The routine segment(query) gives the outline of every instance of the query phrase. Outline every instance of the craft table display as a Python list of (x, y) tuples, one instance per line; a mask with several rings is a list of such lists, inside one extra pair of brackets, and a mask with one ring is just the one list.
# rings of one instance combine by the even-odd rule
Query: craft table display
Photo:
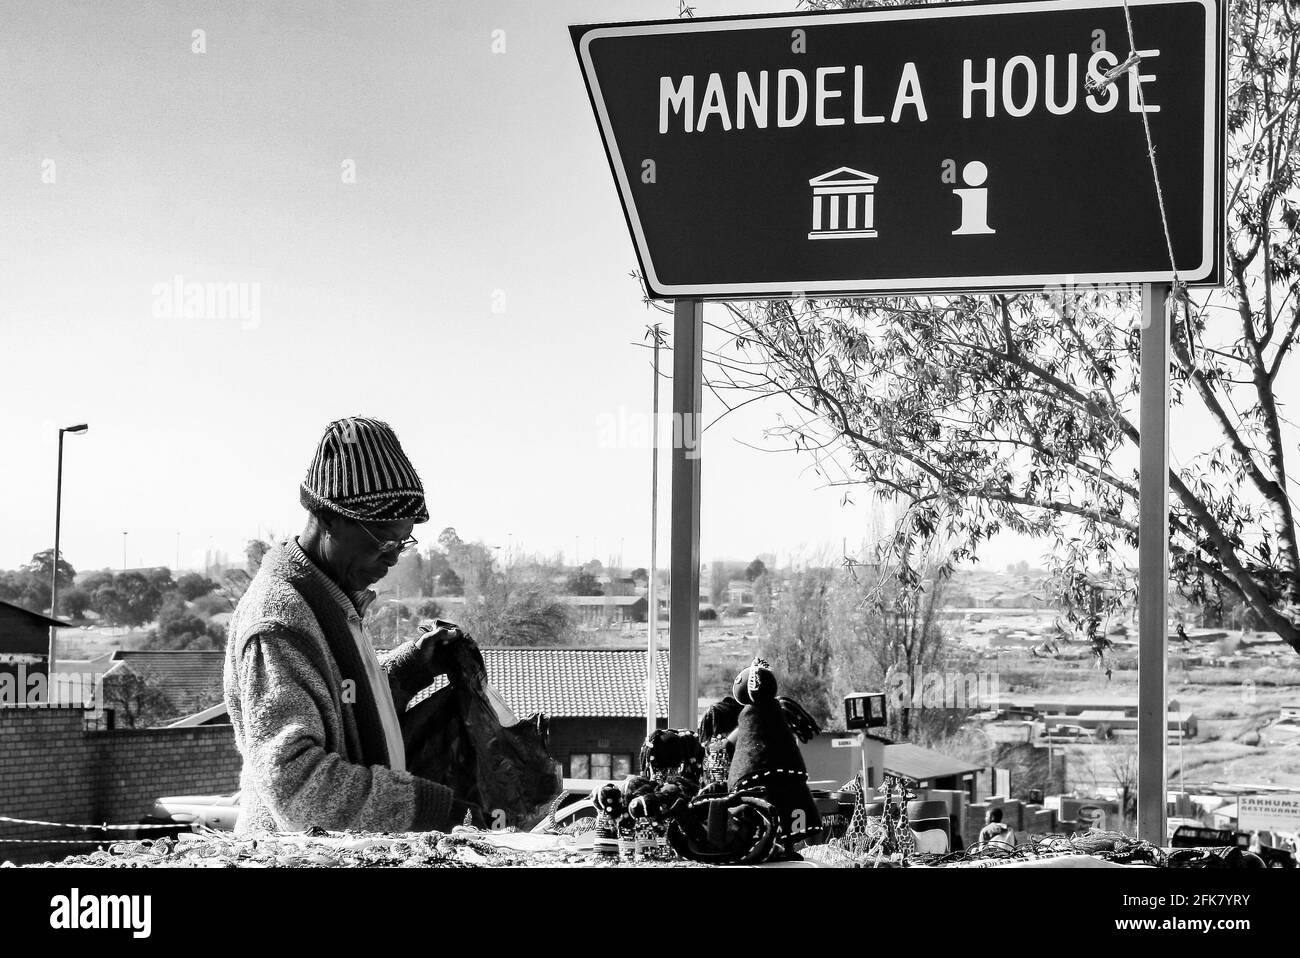
[(845, 789), (856, 794), (848, 826), (824, 824), (807, 782), (807, 771), (798, 745), (819, 732), (818, 724), (795, 702), (779, 695), (776, 678), (767, 662), (757, 657), (734, 680), (731, 694), (707, 710), (698, 730), (660, 729), (648, 736), (641, 753), (641, 773), (597, 787), (590, 797), (597, 813), (561, 829), (554, 826), (559, 798), (534, 831), (480, 830), (466, 824), (451, 831), (390, 835), (333, 833), (317, 828), (304, 833), (238, 837), (213, 830), (150, 841), (120, 842), (58, 863), (65, 867), (684, 867), (781, 865), (799, 867), (1263, 867), (1260, 859), (1239, 849), (1161, 849), (1118, 833), (1090, 832), (1075, 836), (1051, 836), (1008, 849), (994, 842), (953, 854), (927, 853), (929, 833), (922, 831), (920, 846), (907, 815), (908, 802), (916, 798), (903, 779), (886, 774), (881, 794), (872, 800), (881, 814), (870, 815), (860, 775)]
[[(22, 866), (41, 868), (337, 868), (360, 867), (447, 868), (541, 867), (548, 868), (699, 868), (722, 867), (682, 859), (627, 862), (595, 854), (591, 832), (577, 836), (455, 829), (452, 833), (362, 834), (331, 833), (318, 830), (307, 833), (237, 838), (229, 833), (210, 831), (148, 841), (119, 842), (89, 854), (73, 856), (59, 862)], [(1159, 849), (1118, 833), (1089, 832), (1073, 836), (1051, 836), (1018, 847), (1015, 853), (973, 851), (955, 856), (916, 856), (896, 862), (883, 861), (875, 867), (937, 868), (1223, 868), (1264, 867), (1260, 859), (1238, 848), (1194, 849)], [(805, 848), (802, 862), (774, 861), (755, 867), (874, 867), (873, 859), (854, 859), (834, 844)]]

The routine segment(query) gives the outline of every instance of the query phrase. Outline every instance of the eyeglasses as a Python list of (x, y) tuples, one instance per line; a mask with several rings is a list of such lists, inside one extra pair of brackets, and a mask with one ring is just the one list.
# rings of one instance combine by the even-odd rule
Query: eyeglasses
[(364, 523), (355, 522), (375, 543), (382, 554), (399, 554), (407, 551), (419, 543), (413, 536), (409, 536), (402, 540), (381, 540), (370, 531)]

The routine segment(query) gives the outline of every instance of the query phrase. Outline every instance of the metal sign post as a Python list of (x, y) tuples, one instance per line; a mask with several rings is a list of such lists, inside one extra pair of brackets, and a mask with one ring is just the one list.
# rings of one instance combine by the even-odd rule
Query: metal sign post
[(1143, 284), (1140, 371), (1139, 578), (1138, 614), (1139, 626), (1138, 807), (1138, 837), (1160, 846), (1166, 845), (1167, 635), (1168, 555), (1168, 505), (1169, 324), (1167, 314), (1168, 284)]
[(700, 490), (701, 468), (700, 449), (702, 382), (703, 301), (696, 299), (677, 299), (674, 304), (673, 377), (673, 442), (671, 454), (670, 620), (670, 657), (669, 728), (695, 728), (697, 724), (699, 587), (700, 577)]

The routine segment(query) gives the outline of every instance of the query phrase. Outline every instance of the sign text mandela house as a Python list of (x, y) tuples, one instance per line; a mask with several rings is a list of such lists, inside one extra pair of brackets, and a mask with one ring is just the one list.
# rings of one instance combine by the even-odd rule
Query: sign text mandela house
[(1134, 0), (1131, 5), (1140, 63), (1104, 88), (1093, 87), (1129, 53), (1122, 5), (1107, 0), (882, 8), (841, 13), (573, 27), (573, 36), (637, 251), (653, 295), (722, 297), (1036, 287), (1063, 282), (1140, 282), (1169, 280), (1171, 271), (1142, 128), (1145, 115), (1157, 147), (1168, 222), (1180, 279), (1213, 284), (1221, 279), (1223, 14), (1213, 0)]

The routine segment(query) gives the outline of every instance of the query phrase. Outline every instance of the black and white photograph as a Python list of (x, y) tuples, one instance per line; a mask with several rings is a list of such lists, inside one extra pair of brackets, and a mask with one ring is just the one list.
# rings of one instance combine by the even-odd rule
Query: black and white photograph
[[(673, 911), (693, 938), (716, 907), (828, 941), (922, 948), (935, 932), (1222, 949), (1295, 937), (1284, 900), (1300, 851), (1300, 483), (1300, 421), (1300, 7), (1283, 0), (0, 0), (0, 898), (7, 944), (195, 945), (258, 900), (272, 942), (344, 946), (339, 932), (363, 919), (389, 948), (462, 941), (640, 939)], [(765, 881), (783, 916), (754, 913), (755, 881)]]

